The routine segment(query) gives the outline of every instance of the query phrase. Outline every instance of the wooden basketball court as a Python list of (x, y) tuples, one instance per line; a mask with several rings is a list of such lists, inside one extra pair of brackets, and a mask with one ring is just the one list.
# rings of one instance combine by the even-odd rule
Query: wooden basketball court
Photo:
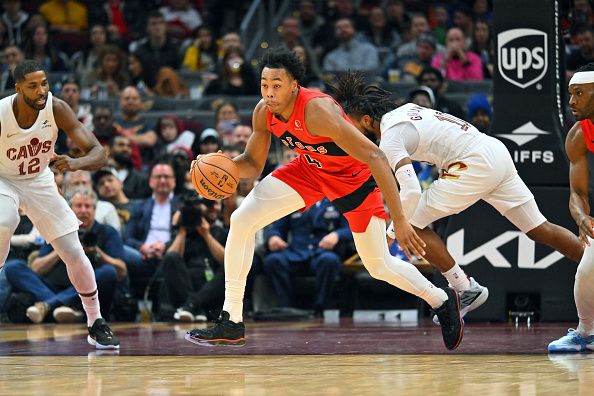
[(0, 325), (0, 395), (269, 395), (428, 395), (590, 395), (594, 386), (594, 353), (547, 355), (546, 344), (565, 333), (568, 324), (537, 324), (530, 328), (505, 324), (467, 324), (462, 346), (456, 352), (447, 352), (441, 341), (440, 328), (429, 322), (415, 323), (357, 323), (347, 319), (332, 323), (311, 320), (302, 322), (248, 323), (248, 344), (243, 347), (220, 348), (198, 346), (184, 340), (185, 331), (194, 326), (168, 323), (117, 324), (112, 327), (120, 335), (122, 346), (119, 352), (97, 351), (86, 343), (86, 330), (80, 325)]

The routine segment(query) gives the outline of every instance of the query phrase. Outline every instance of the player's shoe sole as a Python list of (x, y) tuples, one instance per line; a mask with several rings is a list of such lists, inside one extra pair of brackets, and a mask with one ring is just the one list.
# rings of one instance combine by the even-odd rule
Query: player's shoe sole
[(194, 337), (188, 333), (184, 336), (186, 340), (195, 344), (203, 346), (244, 346), (246, 342), (246, 338), (240, 338), (235, 340), (225, 339), (202, 339)]

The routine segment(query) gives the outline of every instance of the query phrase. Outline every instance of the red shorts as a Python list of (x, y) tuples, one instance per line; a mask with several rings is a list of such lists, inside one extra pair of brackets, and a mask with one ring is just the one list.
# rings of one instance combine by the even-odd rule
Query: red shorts
[(303, 156), (299, 156), (289, 163), (272, 172), (272, 176), (286, 183), (299, 193), (305, 203), (303, 211), (326, 196), (347, 219), (352, 232), (360, 233), (365, 232), (372, 216), (389, 219), (384, 207), (381, 193), (371, 175), (369, 168), (365, 167), (358, 169), (349, 169), (349, 173), (326, 173), (304, 160)]

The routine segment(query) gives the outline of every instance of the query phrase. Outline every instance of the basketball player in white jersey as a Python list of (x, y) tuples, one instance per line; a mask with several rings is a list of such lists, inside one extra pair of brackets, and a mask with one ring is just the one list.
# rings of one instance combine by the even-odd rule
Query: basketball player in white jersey
[[(51, 244), (67, 267), (67, 271), (72, 284), (78, 292), (87, 316), (89, 335), (87, 341), (99, 349), (119, 349), (119, 341), (101, 316), (96, 283), (92, 266), (83, 249), (78, 237), (78, 220), (58, 191), (50, 165), (59, 172), (74, 171), (79, 169), (92, 170), (101, 168), (106, 162), (106, 154), (96, 138), (78, 120), (68, 105), (51, 94), (45, 70), (36, 62), (27, 60), (17, 66), (14, 72), (16, 93), (0, 101), (0, 268), (4, 266), (9, 250), (11, 237), (19, 222), (18, 208), (22, 208), (47, 242)], [(54, 148), (59, 128), (64, 130), (68, 136), (86, 155), (79, 158), (73, 158), (63, 155), (55, 155)], [(47, 308), (41, 303), (34, 306), (41, 311)], [(39, 312), (42, 317), (46, 312)]]
[[(425, 259), (442, 272), (452, 287), (461, 293), (461, 314), (465, 314), (479, 307), (487, 299), (488, 290), (466, 274), (449, 254), (443, 241), (428, 226), (436, 220), (462, 211), (482, 199), (491, 205), (531, 239), (549, 246), (578, 263), (584, 251), (577, 237), (565, 228), (548, 222), (539, 210), (533, 195), (519, 176), (509, 152), (502, 142), (479, 131), (472, 125), (451, 115), (409, 103), (395, 109), (390, 93), (374, 86), (366, 86), (362, 74), (350, 73), (341, 78), (337, 91), (338, 100), (359, 130), (375, 141), (380, 140), (380, 148), (384, 151), (400, 185), (400, 194), (405, 214), (427, 245)], [(440, 171), (440, 178), (432, 183), (423, 193), (411, 163), (412, 160), (435, 164)], [(393, 224), (387, 230), (389, 240), (394, 239)]]

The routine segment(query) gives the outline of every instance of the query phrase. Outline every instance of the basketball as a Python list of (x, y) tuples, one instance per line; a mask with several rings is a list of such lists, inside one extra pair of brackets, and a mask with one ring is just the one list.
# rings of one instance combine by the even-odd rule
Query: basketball
[(202, 197), (211, 200), (225, 199), (235, 192), (239, 179), (239, 171), (233, 160), (227, 156), (221, 153), (213, 153), (202, 156), (197, 162), (196, 160), (191, 170), (191, 179), (195, 189)]

